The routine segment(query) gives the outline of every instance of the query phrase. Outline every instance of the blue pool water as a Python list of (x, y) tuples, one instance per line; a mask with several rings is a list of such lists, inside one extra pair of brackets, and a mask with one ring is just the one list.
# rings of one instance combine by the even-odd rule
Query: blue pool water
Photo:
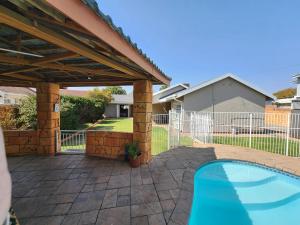
[(194, 196), (191, 213), (189, 221), (189, 225), (300, 225), (300, 180), (296, 177), (253, 164), (234, 161), (216, 161), (208, 164), (202, 167), (196, 172), (194, 180)]

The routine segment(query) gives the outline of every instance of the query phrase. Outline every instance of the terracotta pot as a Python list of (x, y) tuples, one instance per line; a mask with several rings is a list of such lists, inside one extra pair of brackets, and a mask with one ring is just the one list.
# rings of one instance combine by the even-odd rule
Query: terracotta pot
[(132, 168), (136, 168), (140, 166), (140, 156), (138, 156), (134, 159), (131, 157), (129, 157), (129, 161), (130, 165)]

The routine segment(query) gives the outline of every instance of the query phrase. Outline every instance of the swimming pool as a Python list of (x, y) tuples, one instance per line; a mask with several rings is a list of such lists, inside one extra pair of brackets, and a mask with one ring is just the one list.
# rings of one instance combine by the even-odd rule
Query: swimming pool
[(216, 161), (207, 164), (197, 170), (194, 179), (194, 194), (191, 213), (189, 220), (189, 225), (300, 225), (300, 180), (296, 177), (271, 169), (260, 166), (255, 164), (237, 161)]

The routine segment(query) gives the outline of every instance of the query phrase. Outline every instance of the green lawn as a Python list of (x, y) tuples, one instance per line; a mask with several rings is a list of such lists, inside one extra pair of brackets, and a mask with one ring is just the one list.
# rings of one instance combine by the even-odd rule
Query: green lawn
[[(89, 129), (91, 130), (115, 131), (124, 132), (133, 132), (133, 122), (132, 118), (120, 118), (116, 119), (106, 119), (92, 128)], [(156, 155), (165, 151), (168, 150), (168, 133), (166, 128), (162, 127), (153, 127), (152, 130), (152, 155)], [(180, 141), (182, 146), (183, 145), (190, 145), (192, 144), (192, 140), (188, 137), (182, 137)], [(83, 128), (87, 128), (93, 124), (85, 124), (80, 126)]]
[[(93, 130), (97, 130), (110, 131), (129, 132), (133, 132), (133, 119), (131, 118), (119, 118), (117, 119), (106, 119), (102, 121), (94, 127), (89, 129)], [(92, 125), (93, 124), (85, 124), (86, 127), (88, 127)]]
[[(252, 143), (251, 147), (255, 149), (271, 152), (281, 154), (285, 154), (285, 151), (287, 143), (286, 139), (281, 138), (269, 137), (252, 137)], [(229, 136), (215, 136), (213, 139), (213, 143), (218, 144), (235, 145), (233, 146), (249, 147), (249, 137), (235, 137), (233, 138)], [(290, 140), (288, 144), (289, 146), (289, 155), (292, 156), (299, 156), (300, 153), (299, 150), (300, 145), (298, 140)]]
[[(133, 122), (132, 118), (119, 118), (117, 119), (106, 119), (102, 121), (98, 124), (90, 129), (91, 130), (114, 131), (123, 132), (133, 132)], [(162, 127), (154, 126), (152, 129), (152, 155), (156, 155), (168, 150), (168, 132), (166, 127)], [(84, 149), (85, 147), (86, 146), (81, 143), (76, 144), (78, 145), (71, 145), (72, 141), (72, 138), (71, 138), (63, 144), (62, 149), (63, 152), (69, 149), (74, 149), (75, 152), (76, 150), (77, 149)], [(188, 137), (184, 136), (180, 138), (180, 145), (191, 146), (192, 144), (192, 139)], [(93, 124), (84, 124), (80, 126), (80, 129), (85, 129), (91, 126)]]

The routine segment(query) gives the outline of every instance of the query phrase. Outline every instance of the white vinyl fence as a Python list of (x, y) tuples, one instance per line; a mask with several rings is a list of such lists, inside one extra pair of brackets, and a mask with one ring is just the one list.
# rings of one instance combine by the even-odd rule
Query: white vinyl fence
[(182, 133), (189, 133), (192, 140), (201, 143), (207, 143), (231, 145), (246, 147), (262, 150), (274, 153), (298, 157), (300, 156), (300, 114), (275, 113), (227, 112), (219, 112), (215, 113), (205, 112), (183, 112), (184, 118), (186, 118), (183, 125)]

